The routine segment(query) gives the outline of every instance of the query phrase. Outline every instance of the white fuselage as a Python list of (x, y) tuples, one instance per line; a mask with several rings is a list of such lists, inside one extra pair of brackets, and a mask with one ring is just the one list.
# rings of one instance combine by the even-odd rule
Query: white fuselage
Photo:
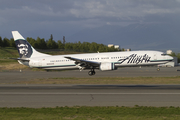
[(28, 65), (30, 67), (34, 67), (46, 69), (61, 69), (59, 70), (68, 69), (77, 69), (79, 68), (77, 64), (75, 64), (75, 61), (65, 58), (66, 57), (70, 57), (68, 56), (75, 58), (87, 61), (91, 61), (100, 63), (115, 63), (113, 64), (117, 67), (126, 66), (140, 66), (164, 64), (173, 59), (172, 57), (167, 55), (163, 54), (163, 52), (155, 51), (128, 51), (126, 52), (113, 52), (97, 53), (79, 54), (60, 55), (52, 56), (48, 56), (42, 57), (44, 56), (38, 57), (30, 58), (28, 64), (25, 65)]

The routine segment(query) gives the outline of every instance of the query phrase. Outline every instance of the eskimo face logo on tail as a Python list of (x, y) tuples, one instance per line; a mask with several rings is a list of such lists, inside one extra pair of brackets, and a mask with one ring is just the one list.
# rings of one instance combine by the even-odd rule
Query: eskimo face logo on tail
[(133, 54), (129, 56), (124, 59), (117, 60), (121, 63), (121, 64), (126, 61), (127, 61), (127, 64), (129, 64), (133, 63), (138, 64), (144, 62), (146, 63), (149, 62), (151, 57), (150, 57), (146, 54), (139, 56), (136, 55), (138, 54)]
[(19, 53), (23, 55), (27, 55), (28, 53), (28, 45), (26, 44), (18, 44), (19, 52)]
[(20, 57), (21, 58), (29, 58), (32, 54), (32, 50), (31, 46), (27, 41), (23, 40), (17, 40), (15, 41)]

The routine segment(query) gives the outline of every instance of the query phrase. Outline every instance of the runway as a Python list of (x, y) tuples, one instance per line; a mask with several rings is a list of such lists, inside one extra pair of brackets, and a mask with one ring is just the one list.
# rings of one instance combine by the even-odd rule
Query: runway
[(80, 71), (78, 70), (57, 71), (50, 72), (42, 71), (32, 71), (22, 70), (22, 72), (16, 71), (14, 71), (0, 72), (0, 84), (10, 84), (14, 82), (25, 81), (26, 81), (38, 78), (42, 79), (44, 78), (48, 78), (67, 77), (140, 77), (165, 77), (180, 76), (180, 67), (163, 68), (160, 68), (160, 71), (156, 71), (157, 67), (144, 67), (140, 68), (136, 67), (128, 67), (124, 68), (119, 68), (118, 70), (110, 71), (102, 71), (96, 70), (96, 74), (93, 76), (89, 76), (88, 73), (89, 70)]
[(128, 106), (132, 107), (136, 105), (143, 106), (154, 106), (158, 107), (167, 106), (176, 106), (174, 107), (180, 106), (180, 85), (27, 85), (29, 86), (21, 85), (0, 85), (0, 107), (29, 107), (38, 108), (45, 107), (68, 106)]
[(136, 105), (143, 106), (154, 106), (158, 107), (167, 106), (176, 106), (174, 107), (180, 106), (180, 85), (12, 85), (13, 82), (23, 81), (27, 81), (38, 78), (38, 79), (62, 77), (136, 77), (140, 76), (149, 77), (164, 77), (179, 76), (180, 74), (179, 67), (171, 68), (163, 68), (162, 67), (160, 71), (156, 71), (156, 67), (151, 67), (135, 68), (121, 68), (115, 71), (105, 71), (107, 72), (96, 71), (96, 76), (89, 76), (86, 70), (81, 72), (77, 70), (73, 71), (62, 71), (58, 72), (58, 71), (53, 72), (39, 71), (25, 71), (21, 72), (17, 71), (10, 71), (0, 72), (0, 107), (27, 107), (38, 108), (45, 107), (68, 106), (128, 106), (132, 107)]

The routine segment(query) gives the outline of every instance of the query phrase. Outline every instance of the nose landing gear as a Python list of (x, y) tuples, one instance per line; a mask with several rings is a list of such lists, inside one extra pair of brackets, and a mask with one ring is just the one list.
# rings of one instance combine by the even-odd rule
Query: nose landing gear
[(157, 68), (157, 71), (160, 71), (160, 68)]

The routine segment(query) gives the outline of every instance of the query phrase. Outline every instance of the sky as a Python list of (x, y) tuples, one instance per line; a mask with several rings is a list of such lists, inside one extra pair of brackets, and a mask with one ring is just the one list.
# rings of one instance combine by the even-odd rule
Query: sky
[[(89, 29), (94, 29), (100, 27), (107, 26), (127, 26), (133, 24), (171, 24), (175, 26), (180, 24), (180, 0), (0, 0), (0, 36), (3, 37), (12, 38), (11, 31), (17, 30), (25, 37), (31, 37), (35, 38), (39, 37), (42, 38), (49, 39), (51, 34), (52, 34), (55, 40), (62, 40), (63, 36), (70, 37), (79, 32)], [(99, 43), (103, 43), (103, 41), (95, 40)], [(73, 40), (69, 41), (73, 43)]]

